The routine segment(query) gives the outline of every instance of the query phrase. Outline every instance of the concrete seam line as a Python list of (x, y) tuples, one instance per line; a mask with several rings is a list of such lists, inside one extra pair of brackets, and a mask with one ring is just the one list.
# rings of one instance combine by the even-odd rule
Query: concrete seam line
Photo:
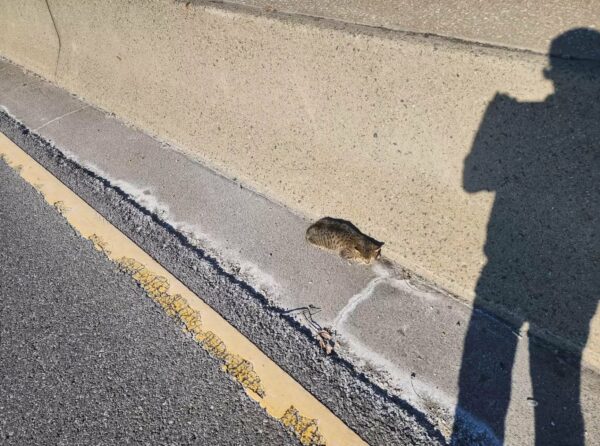
[[(548, 57), (550, 53), (516, 46), (509, 46), (447, 35), (443, 34), (421, 32), (389, 27), (381, 25), (350, 21), (332, 16), (325, 16), (313, 15), (305, 13), (273, 9), (266, 10), (257, 6), (235, 3), (225, 0), (198, 0), (194, 1), (184, 0), (176, 0), (176, 2), (201, 6), (218, 8), (230, 11), (257, 16), (291, 20), (296, 19), (304, 19), (315, 24), (319, 23), (331, 27), (339, 28), (345, 26), (354, 28), (354, 32), (364, 33), (368, 30), (378, 31), (421, 40), (435, 39), (439, 45), (444, 43), (466, 48), (473, 48), (495, 50), (522, 55), (527, 55), (543, 57)], [(596, 60), (587, 58), (556, 55), (550, 56), (570, 60)]]
[(36, 128), (31, 131), (36, 132), (37, 132), (47, 126), (68, 116), (72, 115), (90, 107), (90, 105), (85, 105), (76, 109), (59, 116), (56, 117), (50, 120)]
[(0, 132), (0, 156), (7, 164), (20, 173), (21, 177), (39, 191), (47, 202), (55, 207), (67, 221), (82, 237), (91, 241), (94, 246), (133, 278), (164, 311), (183, 326), (184, 331), (190, 332), (203, 349), (224, 363), (222, 369), (241, 384), (249, 397), (255, 401), (271, 416), (293, 431), (304, 446), (347, 445), (367, 445), (364, 441), (312, 395), (210, 307), (151, 257), (9, 139)]
[(58, 48), (56, 60), (55, 65), (55, 70), (54, 75), (56, 78), (58, 69), (59, 63), (62, 47), (62, 43), (59, 31), (57, 26), (56, 21), (51, 9), (49, 2), (49, 0), (45, 0), (46, 5), (57, 37), (58, 43)]

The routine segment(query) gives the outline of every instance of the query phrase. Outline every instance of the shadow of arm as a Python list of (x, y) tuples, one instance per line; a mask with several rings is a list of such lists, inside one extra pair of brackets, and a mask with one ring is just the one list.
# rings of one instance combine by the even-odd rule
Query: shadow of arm
[(517, 101), (504, 94), (497, 93), (488, 106), (474, 140), (471, 151), (464, 161), (463, 184), (465, 191), (472, 193), (483, 191), (493, 191), (502, 185), (506, 178), (505, 155), (510, 148), (509, 143), (510, 129), (507, 124), (516, 112)]

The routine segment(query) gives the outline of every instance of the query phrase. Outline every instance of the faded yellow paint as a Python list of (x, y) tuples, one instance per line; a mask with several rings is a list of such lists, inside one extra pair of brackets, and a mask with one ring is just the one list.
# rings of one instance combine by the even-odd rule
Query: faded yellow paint
[(300, 440), (301, 444), (305, 446), (320, 446), (325, 445), (324, 441), (319, 431), (317, 421), (303, 416), (292, 405), (291, 407), (286, 411), (281, 419), (282, 424), (287, 427), (291, 428), (296, 434)]
[[(65, 202), (60, 201), (56, 201), (53, 205), (56, 209), (57, 211), (63, 215), (69, 210), (64, 203)], [(34, 184), (34, 188), (41, 192), (41, 188), (35, 186)]]
[[(149, 296), (163, 308), (168, 315), (177, 319), (183, 324), (184, 330), (192, 333), (195, 340), (207, 351), (213, 356), (225, 362), (224, 370), (230, 374), (248, 390), (261, 397), (265, 396), (264, 388), (262, 387), (260, 378), (253, 369), (252, 364), (237, 355), (230, 353), (221, 339), (211, 331), (203, 331), (201, 322), (200, 313), (192, 309), (181, 295), (171, 295), (169, 291), (170, 285), (167, 279), (148, 270), (140, 263), (134, 259), (124, 257), (117, 261), (122, 270), (131, 275), (144, 289)], [(93, 241), (105, 251), (105, 241)]]
[(19, 173), (24, 180), (36, 187), (51, 206), (59, 202), (65, 218), (81, 236), (92, 241), (95, 247), (116, 263), (144, 288), (147, 294), (161, 306), (167, 314), (181, 322), (185, 330), (193, 333), (195, 340), (212, 355), (224, 362), (223, 369), (241, 383), (249, 396), (260, 404), (268, 414), (293, 431), (304, 445), (316, 446), (327, 445), (351, 446), (367, 444), (312, 395), (196, 295), (146, 253), (4, 135), (0, 133), (0, 156)]
[[(102, 238), (96, 234), (93, 234), (88, 237), (89, 240), (93, 242), (95, 248), (99, 251), (103, 252), (108, 256), (110, 255), (110, 251), (109, 251), (107, 246), (108, 246), (106, 242), (102, 240)], [(62, 208), (64, 209), (65, 205), (63, 204)]]

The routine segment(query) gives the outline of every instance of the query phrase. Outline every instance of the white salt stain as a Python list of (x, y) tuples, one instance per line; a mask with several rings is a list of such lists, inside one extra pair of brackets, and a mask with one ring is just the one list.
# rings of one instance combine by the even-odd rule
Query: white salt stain
[(435, 294), (421, 290), (412, 284), (408, 279), (398, 278), (395, 272), (392, 268), (380, 263), (377, 263), (371, 267), (376, 276), (358, 293), (353, 296), (338, 314), (333, 323), (333, 327), (336, 331), (340, 332), (349, 317), (356, 309), (359, 305), (364, 303), (373, 296), (378, 285), (385, 284), (404, 292), (410, 293), (412, 298), (418, 298), (427, 301), (434, 301), (440, 299)]
[(11, 118), (16, 121), (20, 122), (10, 111), (5, 105), (0, 105), (0, 110), (10, 117)]
[(76, 155), (66, 150), (60, 150), (66, 157), (89, 170), (113, 186), (118, 188), (142, 207), (157, 215), (162, 220), (184, 235), (190, 244), (196, 247), (200, 247), (219, 262), (225, 271), (243, 279), (256, 290), (265, 293), (269, 298), (281, 294), (281, 288), (273, 276), (267, 273), (255, 264), (246, 260), (237, 251), (227, 248), (224, 243), (204, 232), (198, 224), (192, 224), (178, 220), (170, 210), (169, 206), (158, 200), (150, 187), (138, 186), (113, 177), (94, 164), (89, 162), (80, 160)]
[(336, 331), (340, 331), (348, 318), (359, 305), (372, 297), (376, 288), (379, 284), (388, 280), (391, 275), (391, 271), (381, 265), (377, 264), (372, 267), (373, 271), (377, 276), (369, 282), (363, 290), (353, 296), (338, 314), (333, 323), (333, 327)]
[[(336, 334), (342, 338), (348, 349), (354, 363), (358, 363), (360, 368), (375, 370), (380, 374), (388, 378), (385, 380), (395, 388), (401, 389), (402, 397), (415, 407), (422, 411), (427, 411), (426, 402), (422, 400), (419, 394), (424, 394), (430, 399), (435, 401), (441, 407), (445, 408), (447, 413), (451, 413), (455, 400), (447, 394), (415, 377), (411, 377), (411, 373), (365, 344), (344, 327), (349, 318), (359, 305), (364, 304), (375, 295), (376, 288), (381, 284), (386, 284), (395, 288), (415, 294), (425, 294), (414, 288), (407, 279), (402, 279), (394, 276), (395, 272), (391, 269), (381, 264), (375, 264), (372, 269), (376, 276), (358, 293), (353, 296), (335, 318), (333, 325)], [(410, 388), (411, 392), (407, 392)]]
[[(375, 264), (372, 269), (376, 276), (358, 293), (353, 296), (335, 318), (332, 327), (345, 344), (344, 353), (350, 356), (359, 369), (376, 371), (378, 375), (384, 377), (385, 385), (390, 385), (396, 389), (400, 389), (401, 397), (422, 412), (429, 413), (432, 402), (441, 410), (446, 426), (452, 426), (453, 416), (457, 401), (456, 397), (446, 392), (426, 381), (415, 376), (412, 371), (404, 368), (399, 364), (389, 359), (361, 341), (345, 326), (349, 318), (356, 309), (374, 296), (377, 287), (382, 284), (390, 286), (402, 292), (398, 294), (430, 303), (443, 298), (432, 290), (412, 284), (410, 280), (398, 277), (393, 269), (382, 264)], [(462, 414), (464, 420), (470, 424), (473, 432), (485, 438), (485, 442), (491, 446), (500, 445), (492, 430), (484, 423), (469, 414)], [(450, 431), (444, 430), (448, 436)]]

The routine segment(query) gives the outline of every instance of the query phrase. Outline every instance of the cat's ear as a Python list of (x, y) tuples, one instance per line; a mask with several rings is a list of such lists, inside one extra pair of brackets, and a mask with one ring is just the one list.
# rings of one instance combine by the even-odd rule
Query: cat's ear
[(378, 247), (379, 251), (381, 248), (381, 247), (386, 243), (377, 241), (376, 243)]

